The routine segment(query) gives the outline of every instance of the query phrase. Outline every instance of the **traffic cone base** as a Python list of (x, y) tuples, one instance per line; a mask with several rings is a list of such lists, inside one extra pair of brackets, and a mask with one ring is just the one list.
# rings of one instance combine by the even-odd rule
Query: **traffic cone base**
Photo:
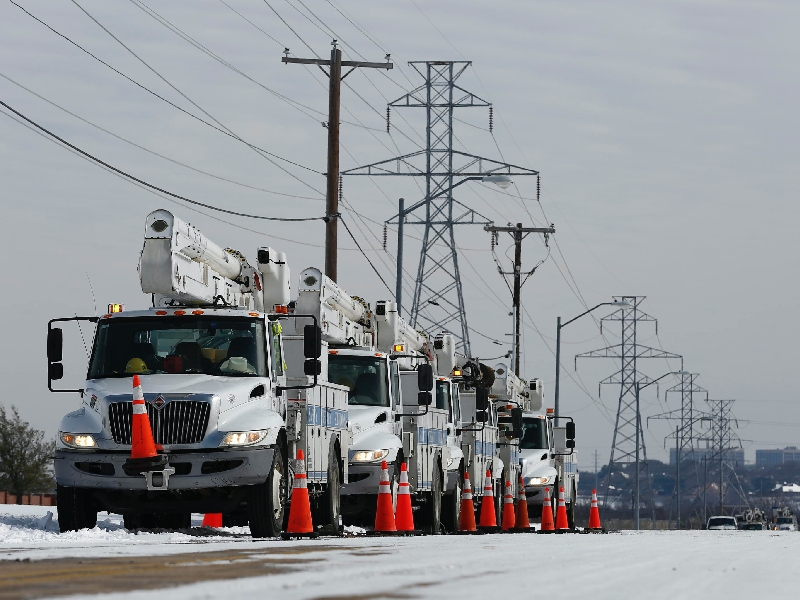
[(546, 487), (544, 491), (544, 499), (542, 513), (540, 533), (553, 533), (555, 528), (554, 525), (553, 515), (550, 496), (550, 488)]
[(282, 539), (286, 540), (294, 538), (315, 538), (319, 536), (313, 527), (307, 481), (304, 452), (298, 449), (296, 457), (296, 463), (289, 515), (286, 531), (281, 533)]

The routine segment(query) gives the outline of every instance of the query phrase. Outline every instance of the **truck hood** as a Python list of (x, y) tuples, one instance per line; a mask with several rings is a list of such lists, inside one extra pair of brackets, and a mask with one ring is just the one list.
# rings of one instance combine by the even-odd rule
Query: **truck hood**
[(547, 449), (533, 449), (531, 450), (521, 450), (519, 453), (522, 464), (522, 470), (521, 474), (523, 478), (536, 477), (543, 477), (552, 475), (556, 472), (551, 463), (549, 457), (549, 453)]
[(389, 407), (357, 406), (350, 405), (348, 409), (349, 427), (353, 434), (353, 441), (351, 447), (351, 452), (358, 450), (375, 450), (386, 449), (391, 450), (386, 461), (392, 461), (396, 456), (398, 448), (402, 448), (402, 441), (393, 433), (394, 423)]
[[(200, 394), (220, 397), (220, 412), (224, 412), (252, 400), (265, 396), (270, 389), (270, 379), (253, 377), (226, 377), (201, 374), (156, 374), (140, 376), (143, 391), (147, 400), (153, 394)], [(107, 378), (88, 381), (86, 394), (101, 397), (124, 395), (132, 395), (132, 378)]]

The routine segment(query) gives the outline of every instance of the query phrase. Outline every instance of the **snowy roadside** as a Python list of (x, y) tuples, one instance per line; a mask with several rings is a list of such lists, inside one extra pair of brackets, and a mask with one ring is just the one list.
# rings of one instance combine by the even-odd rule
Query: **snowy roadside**
[[(363, 537), (292, 542), (254, 541), (231, 530), (201, 538), (185, 533), (130, 534), (123, 529), (117, 516), (101, 517), (98, 528), (59, 536), (55, 522), (41, 524), (50, 507), (0, 507), (0, 559), (93, 558), (120, 556), (157, 556), (236, 549), (267, 555), (294, 568), (256, 577), (248, 564), (231, 565), (231, 579), (204, 581), (170, 588), (170, 598), (181, 600), (227, 597), (233, 592), (292, 599), (356, 597), (497, 598), (499, 594), (601, 599), (640, 597), (661, 599), (700, 598), (788, 597), (800, 589), (800, 572), (794, 567), (800, 547), (800, 534), (792, 532), (630, 532), (607, 535), (532, 535), (436, 536), (413, 538), (371, 538)], [(153, 590), (79, 597), (127, 600), (151, 599)], [(299, 553), (286, 552), (294, 547)]]

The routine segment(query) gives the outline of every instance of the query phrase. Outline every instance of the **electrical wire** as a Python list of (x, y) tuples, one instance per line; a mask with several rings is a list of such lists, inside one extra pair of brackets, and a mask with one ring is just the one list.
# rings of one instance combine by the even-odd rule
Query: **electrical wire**
[[(19, 8), (30, 17), (83, 52), (141, 89), (190, 117), (214, 129), (219, 132), (248, 146), (258, 151), (274, 158), (315, 173), (323, 174), (320, 172), (280, 156), (248, 142), (226, 130), (188, 111), (120, 71), (47, 23), (37, 17), (13, 0), (8, 1)], [(321, 194), (318, 190), (314, 190)]]
[(0, 76), (13, 84), (35, 96), (43, 101), (73, 117), (111, 136), (132, 146), (177, 165), (201, 174), (242, 187), (254, 190), (287, 197), (319, 201), (325, 199), (318, 197), (311, 197), (285, 193), (258, 187), (220, 176), (197, 168), (164, 155), (140, 145), (94, 123), (80, 116), (61, 106), (14, 80), (0, 72)]
[(338, 216), (339, 220), (344, 226), (347, 232), (375, 273), (387, 289), (391, 295), (393, 299), (395, 298), (394, 293), (374, 265), (367, 254), (364, 252), (355, 236), (351, 232), (345, 220)]
[(325, 220), (326, 217), (293, 218), (271, 217), (242, 213), (225, 209), (190, 199), (156, 186), (117, 168), (79, 148), (27, 117), (1, 100), (0, 105), (4, 107), (25, 121), (69, 148), (92, 160), (96, 163), (121, 175), (126, 178), (139, 184), (185, 202), (212, 210), (232, 215), (268, 221), (295, 222)]

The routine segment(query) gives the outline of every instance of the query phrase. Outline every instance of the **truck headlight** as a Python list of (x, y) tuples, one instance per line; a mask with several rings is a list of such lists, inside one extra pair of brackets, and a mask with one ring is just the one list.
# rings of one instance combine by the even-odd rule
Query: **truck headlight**
[(352, 460), (354, 462), (374, 462), (384, 460), (389, 454), (389, 449), (380, 449), (382, 450), (366, 451), (358, 451), (354, 453)]
[(552, 484), (556, 476), (549, 476), (547, 477), (530, 477), (525, 480), (526, 485), (545, 485)]
[(96, 447), (97, 445), (92, 435), (86, 434), (77, 434), (61, 432), (60, 437), (61, 440), (66, 446), (74, 448), (89, 448)]
[(254, 431), (236, 432), (230, 432), (225, 435), (220, 444), (220, 447), (227, 446), (240, 446), (253, 445), (258, 443), (265, 439), (267, 435), (267, 430), (252, 430)]

